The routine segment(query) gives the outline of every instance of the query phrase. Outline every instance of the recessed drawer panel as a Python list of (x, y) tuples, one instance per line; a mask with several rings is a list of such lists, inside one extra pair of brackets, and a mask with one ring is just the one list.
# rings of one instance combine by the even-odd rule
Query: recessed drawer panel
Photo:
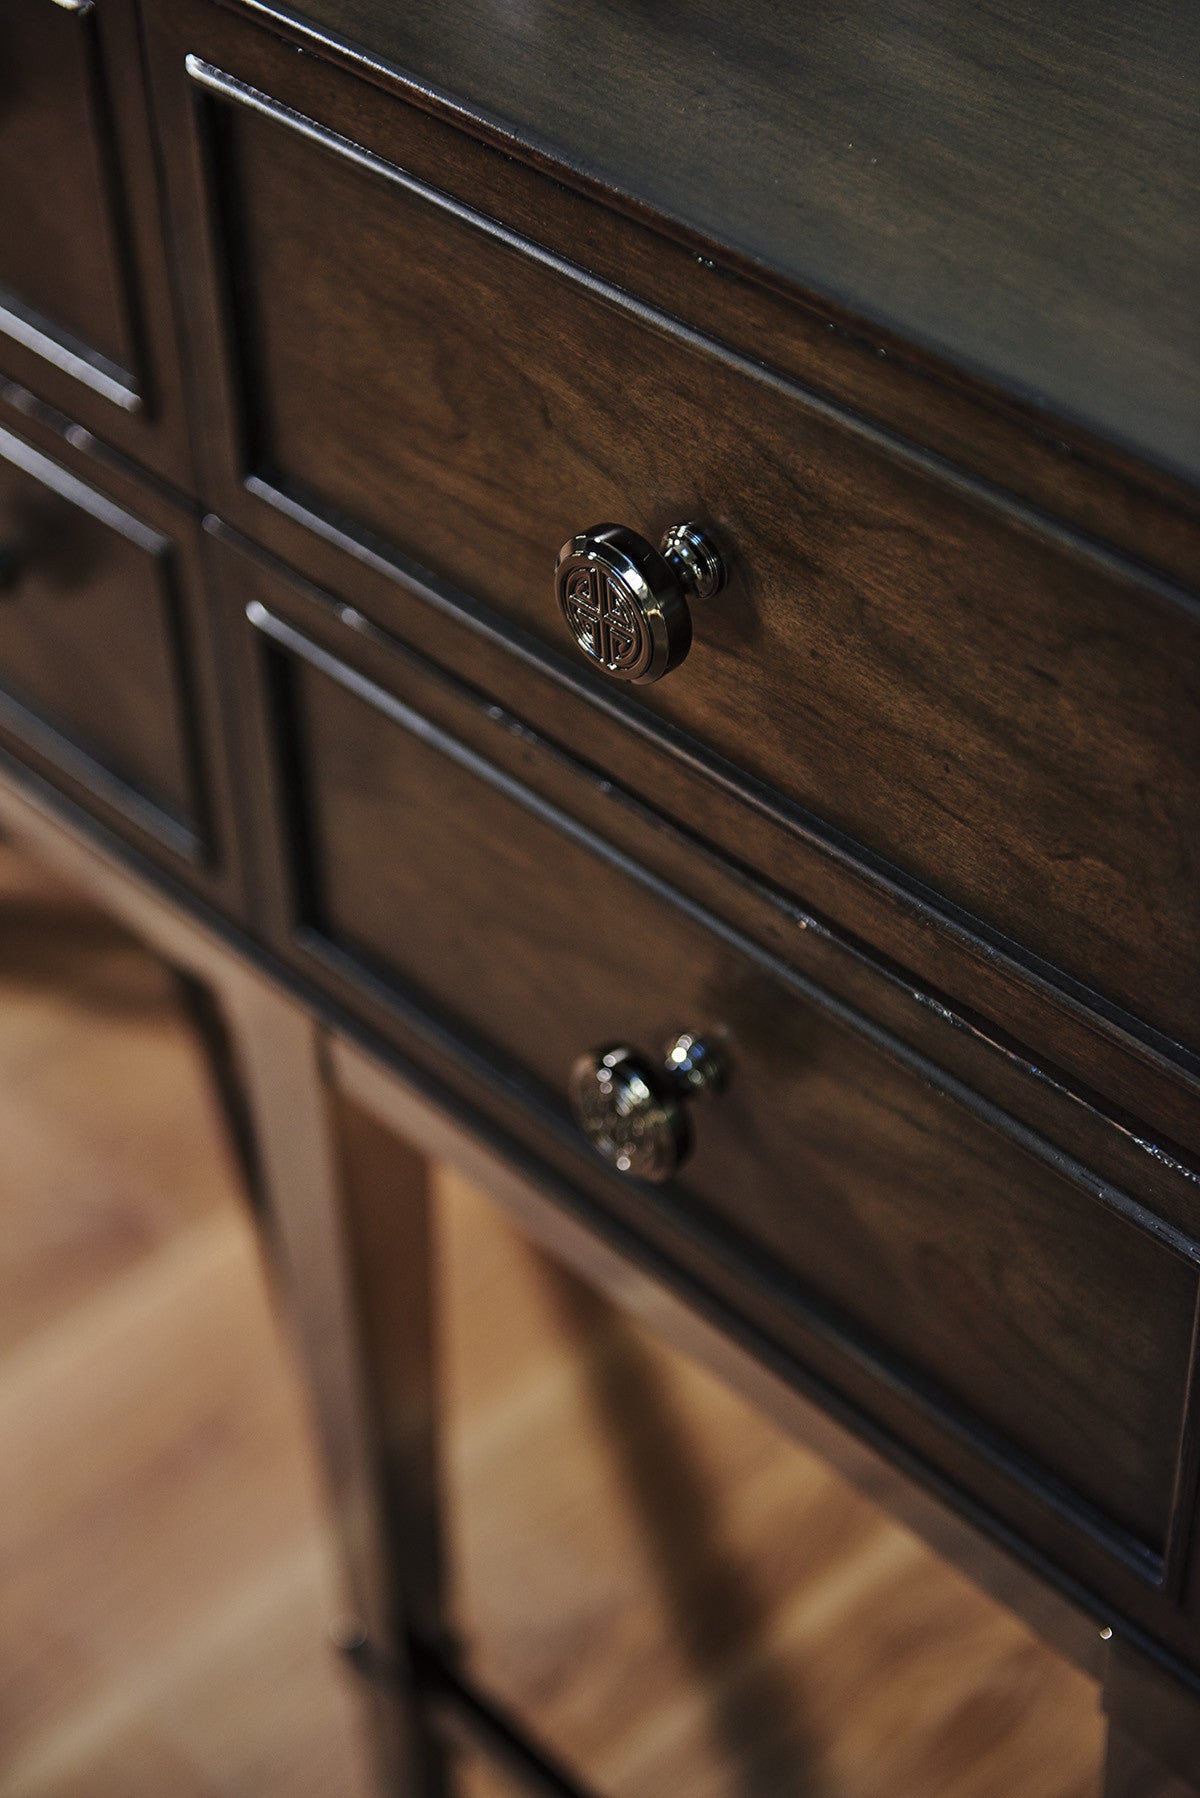
[(686, 660), (654, 685), (636, 688), (586, 675), (626, 704), (681, 731), (707, 766), (735, 768), (881, 868), (1174, 1039), (1200, 1047), (1200, 926), (1195, 857), (1200, 741), (1198, 623), (1194, 603), (687, 332), (406, 175), (398, 166), (193, 60), (194, 85), (217, 172), (209, 211), (236, 287), (227, 294), (243, 441), (226, 445), (256, 497), (239, 515), (282, 510), (365, 557), (398, 555), (502, 615), (547, 649), (575, 655), (554, 595), (555, 553), (574, 532), (613, 519), (655, 541), (672, 522), (696, 519), (710, 529), (729, 566), (725, 591), (692, 605), (693, 643)]
[(123, 834), (197, 883), (227, 892), (233, 877), (224, 754), (216, 724), (211, 647), (203, 617), (191, 522), (145, 493), (146, 512), (159, 520), (154, 524), (5, 430), (0, 430), (0, 742)]
[[(906, 1045), (804, 980), (580, 823), (575, 815), (435, 722), (412, 698), (373, 681), (256, 600), (250, 603), (261, 721), (279, 783), (275, 823), (289, 867), (290, 956), (334, 972), (341, 998), (392, 993), (501, 1070), (530, 1103), (562, 1116), (573, 1063), (585, 1050), (623, 1040), (655, 1054), (681, 1029), (708, 1034), (729, 1066), (726, 1091), (695, 1108), (696, 1151), (665, 1192), (682, 1229), (749, 1246), (778, 1283), (820, 1311), (829, 1328), (946, 1420), (966, 1418), (1035, 1491), (1056, 1492), (1126, 1561), (1162, 1571), (1182, 1432), (1197, 1274), (1187, 1252), (1067, 1174), (1053, 1151), (956, 1088)], [(495, 724), (496, 753), (522, 759), (522, 741)]]
[(137, 27), (132, 0), (15, 0), (0, 10), (0, 369), (110, 440), (180, 480), (187, 470), (154, 159), (147, 122)]
[(0, 288), (10, 306), (64, 341), (71, 340), (118, 384), (134, 366), (134, 347), (117, 233), (119, 223), (111, 162), (104, 142), (97, 23), (87, 6), (62, 7), (49, 0), (33, 0), (6, 8), (0, 30), (6, 101), (0, 115), (0, 187), (5, 195), (0, 251)]

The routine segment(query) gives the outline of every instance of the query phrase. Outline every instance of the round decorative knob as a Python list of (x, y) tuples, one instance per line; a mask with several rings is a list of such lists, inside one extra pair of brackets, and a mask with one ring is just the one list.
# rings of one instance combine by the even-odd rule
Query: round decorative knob
[(667, 531), (658, 550), (644, 537), (620, 525), (601, 524), (572, 537), (560, 550), (556, 566), (556, 591), (561, 612), (577, 646), (594, 666), (617, 678), (645, 684), (657, 680), (681, 663), (691, 645), (692, 627), (687, 598), (707, 599), (719, 592), (725, 577), (720, 555), (708, 537), (695, 524), (676, 525)]
[(625, 1045), (611, 1045), (579, 1057), (571, 1071), (569, 1091), (574, 1117), (596, 1151), (621, 1173), (659, 1183), (675, 1172), (692, 1148), (692, 1131), (686, 1101), (720, 1089), (724, 1073), (710, 1045), (691, 1034), (682, 1034), (668, 1048), (661, 1064)]

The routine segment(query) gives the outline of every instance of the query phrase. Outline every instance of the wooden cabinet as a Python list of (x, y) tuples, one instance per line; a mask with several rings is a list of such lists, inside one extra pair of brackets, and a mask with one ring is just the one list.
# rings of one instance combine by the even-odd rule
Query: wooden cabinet
[[(1198, 937), (1188, 818), (1198, 757), (1196, 600), (1188, 589), (1012, 500), (1006, 481), (971, 479), (930, 451), (920, 386), (904, 437), (797, 379), (784, 351), (679, 319), (683, 295), (655, 290), (670, 242), (605, 238), (618, 225), (563, 211), (561, 189), (452, 134), (437, 139), (415, 105), (285, 52), (264, 32), (195, 0), (186, 0), (150, 24), (156, 77), (183, 129), (166, 147), (203, 370), (206, 481), (223, 518), (608, 771), (673, 817), (1022, 1043), (1193, 1152), (1200, 1152), (1192, 993)], [(614, 519), (652, 539), (685, 518), (702, 521), (724, 553), (730, 578), (716, 598), (692, 605), (693, 646), (683, 665), (651, 687), (599, 678), (575, 649), (555, 601), (554, 558), (571, 533)]]
[[(1195, 1341), (1200, 1260), (1200, 930), (1194, 844), (1200, 763), (1200, 557), (1193, 276), (1195, 137), (1181, 122), (1193, 25), (1180, 7), (1047, 22), (1007, 8), (981, 22), (953, 0), (797, 22), (757, 5), (737, 21), (697, 0), (653, 19), (626, 9), (404, 6), (360, 0), (37, 3), (0, 18), (17, 98), (0, 116), (0, 173), (14, 197), (0, 240), (1, 737), (6, 782), (56, 794), (209, 909), (277, 998), (241, 1025), (266, 1194), (291, 1261), (331, 1461), (355, 1466), (344, 1500), (369, 1669), (405, 1693), (395, 1759), (441, 1790), (423, 1716), (443, 1707), (504, 1738), (440, 1631), (421, 1168), (385, 1130), (415, 1235), (360, 1187), (346, 1115), (374, 1080), (426, 1150), (485, 1159), (490, 1178), (593, 1243), (736, 1359), (741, 1385), (832, 1418), (1067, 1609), (1109, 1632), (1114, 1798), (1157, 1761), (1187, 1779), (1200, 1672)], [(655, 542), (685, 520), (710, 534), (725, 567), (722, 591), (690, 603), (690, 648), (661, 681), (614, 682), (581, 654), (558, 608), (555, 557), (574, 534), (614, 521)], [(623, 1044), (653, 1059), (682, 1031), (710, 1044), (724, 1090), (687, 1107), (694, 1152), (660, 1183), (596, 1154), (568, 1101), (579, 1056)], [(340, 1235), (359, 1289), (327, 1284)]]
[[(731, 573), (718, 597), (692, 606), (693, 643), (685, 665), (635, 694), (646, 730), (671, 725), (695, 758), (771, 795), (768, 802), (930, 901), (1120, 1009), (1125, 1026), (1200, 1049), (1200, 925), (1191, 829), (1200, 756), (1200, 609), (1187, 594), (1033, 516), (675, 321), (314, 119), (191, 56), (209, 184), (199, 204), (211, 219), (230, 337), (211, 383), (229, 382), (242, 431), (223, 429), (214, 476), (230, 512), (252, 531), (286, 515), (288, 555), (304, 557), (303, 526), (425, 571), (516, 627), (527, 654), (573, 653), (554, 595), (554, 556), (572, 533), (603, 520), (621, 520), (656, 541), (673, 522), (701, 520), (722, 550)], [(611, 773), (627, 780), (637, 752), (618, 747)]]
[(682, 1029), (710, 1038), (728, 1071), (725, 1091), (696, 1110), (694, 1156), (655, 1197), (623, 1197), (622, 1212), (669, 1243), (686, 1232), (714, 1270), (739, 1262), (777, 1336), (798, 1349), (818, 1333), (976, 1453), (973, 1487), (1003, 1508), (1005, 1483), (1035, 1494), (1047, 1510), (1073, 1510), (1088, 1569), (1097, 1547), (1161, 1580), (1184, 1440), (1197, 1271), (1184, 1236), (1171, 1245), (1132, 1198), (1108, 1187), (878, 1022), (881, 996), (867, 989), (863, 1011), (812, 979), (787, 948), (766, 949), (619, 847), (623, 822), (593, 772), (541, 743), (411, 654), (330, 626), (336, 614), (226, 555), (215, 576), (224, 592), (245, 597), (256, 766), (271, 771), (273, 800), (259, 833), (285, 883), (275, 896), (280, 951), (355, 1007), (373, 995), (387, 1031), (393, 991), (402, 1035), (412, 1014), (489, 1062), (519, 1104), (565, 1116), (572, 1063), (593, 1046), (624, 1040), (656, 1054)]

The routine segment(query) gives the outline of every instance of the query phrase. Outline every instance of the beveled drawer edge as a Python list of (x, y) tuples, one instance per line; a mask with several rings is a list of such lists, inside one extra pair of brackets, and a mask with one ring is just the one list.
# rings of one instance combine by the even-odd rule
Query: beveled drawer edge
[[(573, 201), (615, 219), (622, 228), (646, 234), (691, 264), (717, 271), (754, 296), (812, 320), (820, 332), (821, 356), (791, 371), (795, 379), (831, 381), (832, 402), (854, 408), (846, 375), (830, 374), (828, 349), (835, 347), (848, 364), (866, 365), (877, 378), (880, 363), (899, 377), (899, 387), (882, 410), (876, 388), (872, 400), (881, 418), (889, 408), (894, 426), (913, 417), (913, 391), (934, 395), (922, 421), (931, 440), (948, 435), (937, 408), (950, 406), (950, 436), (959, 459), (980, 424), (999, 433), (1004, 474), (983, 456), (974, 473), (1052, 516), (1070, 517), (1073, 507), (1077, 529), (1112, 528), (1113, 498), (1132, 492), (1151, 509), (1148, 527), (1113, 544), (1150, 565), (1161, 550), (1162, 520), (1180, 521), (1185, 541), (1162, 566), (1168, 574), (1200, 583), (1200, 506), (1196, 493), (1169, 470), (1144, 461), (995, 386), (985, 378), (846, 310), (833, 298), (778, 279), (759, 264), (549, 154), (511, 126), (400, 67), (370, 57), (359, 46), (314, 24), (285, 0), (215, 0), (222, 9), (263, 32), (303, 46), (323, 60), (407, 104), (485, 153), (496, 153), (568, 191)], [(1112, 489), (1083, 503), (1069, 490), (1073, 472), (1082, 468)], [(1031, 484), (1029, 457), (1041, 458)]]
[[(908, 875), (666, 721), (651, 719), (627, 700), (578, 675), (568, 662), (495, 614), (485, 603), (437, 578), (403, 553), (381, 544), (367, 528), (338, 520), (251, 469), (240, 481), (248, 494), (389, 580), (399, 575), (421, 599), (514, 652), (554, 682), (615, 719), (744, 804), (751, 804), (770, 825), (800, 839), (902, 905), (917, 905), (958, 935), (969, 953), (1002, 961), (1042, 995), (1049, 993), (1093, 1028), (1097, 1020), (1133, 1054), (1200, 1089), (1200, 1056)], [(855, 414), (651, 306), (309, 117), (190, 53), (185, 58), (186, 75), (200, 92), (226, 104), (244, 107), (433, 206), (650, 327), (813, 410), (817, 415), (998, 516), (1009, 526), (1096, 568), (1106, 578), (1135, 583), (1200, 626), (1200, 597), (1120, 553)]]
[[(303, 662), (513, 801), (567, 835), (766, 970), (772, 978), (870, 1042), (919, 1081), (927, 1083), (1127, 1224), (1139, 1229), (1198, 1273), (1200, 1245), (965, 1086), (894, 1035), (772, 955), (513, 776), (254, 600), (246, 609), (247, 620), (266, 648)], [(1162, 1519), (1162, 1548), (1144, 1541), (999, 1433), (967, 1412), (948, 1393), (790, 1277), (781, 1276), (764, 1253), (719, 1222), (690, 1216), (689, 1230), (712, 1247), (749, 1290), (774, 1295), (773, 1303), (878, 1384), (1042, 1505), (1079, 1529), (1150, 1588), (1172, 1593), (1179, 1583), (1191, 1540), (1188, 1510), (1174, 1502)], [(347, 989), (384, 1030), (398, 1025), (437, 1066), (454, 1068), (457, 1080), (477, 1095), (506, 1093), (536, 1127), (575, 1166), (590, 1159), (559, 1105), (521, 1069), (502, 1067), (490, 1045), (446, 1018), (435, 1004), (411, 995), (402, 981), (369, 963), (325, 931), (304, 898), (306, 864), (292, 862), (288, 869), (289, 940), (301, 967), (325, 971), (337, 988)], [(1195, 1470), (1195, 1388), (1186, 1378), (1177, 1415), (1172, 1492), (1191, 1491)], [(665, 1221), (684, 1215), (668, 1188), (637, 1190), (636, 1204), (657, 1209)]]
[[(0, 728), (48, 765), (85, 790), (174, 855), (197, 869), (206, 862), (207, 846), (201, 831), (134, 787), (30, 707), (3, 689), (0, 669)], [(168, 570), (175, 550), (169, 537), (0, 425), (0, 459), (117, 533)], [(193, 734), (186, 685), (181, 695), (189, 739)]]
[[(204, 521), (205, 533), (236, 556), (292, 588), (322, 617), (379, 648), (386, 656), (419, 670), (421, 678), (454, 693), (523, 740), (536, 742), (544, 752), (561, 760), (608, 801), (617, 801), (624, 811), (648, 822), (659, 844), (667, 837), (685, 846), (690, 863), (717, 871), (728, 901), (731, 889), (761, 899), (773, 912), (832, 945), (839, 956), (862, 965), (873, 982), (890, 986), (955, 1035), (980, 1043), (983, 1052), (1015, 1067), (1022, 1081), (1033, 1082), (1094, 1119), (1102, 1129), (1124, 1140), (1171, 1178), (1200, 1190), (1200, 1166), (1180, 1157), (1166, 1137), (1148, 1135), (1146, 1124), (1042, 1057), (1033, 1057), (1017, 1038), (1011, 1037), (985, 1016), (960, 1003), (865, 940), (842, 928), (732, 854), (728, 848), (695, 833), (687, 824), (651, 805), (645, 798), (613, 781), (603, 767), (589, 763), (510, 705), (495, 703), (491, 691), (475, 686), (365, 615), (357, 606), (343, 603), (209, 514)], [(459, 617), (459, 606), (430, 588), (427, 602), (450, 616)], [(512, 653), (535, 667), (538, 660), (514, 642)], [(482, 621), (479, 628), (505, 645), (504, 636)], [(570, 664), (562, 663), (568, 680), (579, 680)]]
[(0, 689), (0, 731), (24, 747), (39, 760), (93, 796), (171, 854), (195, 868), (204, 867), (208, 851), (200, 833), (139, 792), (23, 704)]
[(128, 372), (98, 352), (72, 338), (70, 334), (53, 326), (4, 290), (0, 288), (0, 333), (128, 413), (138, 413), (143, 407), (142, 395)]
[(1111, 1181), (1105, 1179), (988, 1100), (897, 1036), (796, 969), (629, 855), (518, 778), (507, 773), (419, 711), (314, 642), (255, 599), (245, 609), (246, 619), (255, 631), (381, 713), (393, 723), (576, 842), (769, 973), (770, 977), (870, 1042), (917, 1079), (944, 1094), (1088, 1196), (1200, 1269), (1200, 1238), (1167, 1222)]
[[(623, 1191), (624, 1207), (592, 1199), (606, 1218), (626, 1226), (639, 1241), (671, 1259), (685, 1277), (705, 1285), (705, 1272), (693, 1264), (695, 1255), (706, 1261), (709, 1283), (715, 1259), (743, 1295), (754, 1293), (755, 1307), (714, 1294), (720, 1304), (737, 1308), (743, 1324), (774, 1340), (763, 1310), (784, 1316), (881, 1391), (1063, 1525), (1082, 1532), (1105, 1557), (1133, 1576), (1142, 1589), (1174, 1598), (1191, 1541), (1192, 1522), (1176, 1510), (1165, 1517), (1162, 1549), (1147, 1543), (995, 1429), (983, 1423), (950, 1394), (789, 1276), (785, 1280), (756, 1246), (687, 1212), (666, 1186)], [(299, 927), (292, 942), (309, 967), (323, 969), (366, 1006), (356, 1014), (335, 1001), (335, 1015), (350, 1035), (379, 1042), (437, 1089), (440, 1104), (468, 1105), (476, 1133), (502, 1136), (510, 1159), (516, 1152), (579, 1194), (591, 1192), (584, 1173), (595, 1174), (594, 1164), (571, 1121), (542, 1094), (502, 1069), (489, 1049), (410, 997), (400, 984), (385, 977), (312, 927)], [(1172, 1491), (1193, 1489), (1197, 1426), (1194, 1381), (1180, 1404)], [(677, 1258), (660, 1240), (676, 1234), (686, 1216), (690, 1255)], [(655, 1216), (658, 1228), (651, 1232), (628, 1217), (634, 1203)], [(776, 1355), (800, 1361), (800, 1351), (773, 1342)], [(387, 1029), (393, 1020), (403, 1025), (400, 1044)], [(826, 1376), (805, 1365), (808, 1378), (823, 1383)], [(842, 1406), (857, 1402), (839, 1392)]]
[[(848, 434), (1002, 517), (1009, 526), (1053, 544), (1074, 559), (1092, 563), (1109, 577), (1134, 582), (1200, 623), (1200, 595), (1031, 503), (1018, 500), (1003, 488), (818, 392), (800, 380), (769, 367), (564, 256), (326, 126), (189, 52), (185, 58), (186, 73), (198, 88), (224, 102), (243, 107), (436, 208), (489, 239), (550, 270), (553, 274), (637, 320), (640, 324), (732, 369), (738, 376), (777, 391)], [(317, 514), (294, 500), (292, 515), (306, 522)], [(274, 497), (278, 490), (260, 478), (256, 490), (261, 497)]]
[[(882, 1459), (873, 1429), (864, 1437), (848, 1432), (836, 1409), (820, 1408), (782, 1373), (773, 1356), (749, 1351), (743, 1333), (715, 1325), (708, 1306), (689, 1300), (686, 1281), (668, 1280), (649, 1256), (632, 1252), (619, 1225), (595, 1215), (585, 1201), (565, 1193), (552, 1175), (498, 1150), (490, 1132), (475, 1133), (454, 1104), (396, 1067), (396, 1057), (371, 1040), (334, 1030), (326, 1044), (330, 1067), (341, 1090), (388, 1126), (417, 1142), (436, 1160), (456, 1166), (507, 1210), (519, 1227), (642, 1324), (726, 1382), (798, 1439), (824, 1455), (850, 1482), (877, 1500), (881, 1483), (890, 1495), (889, 1508), (940, 1552), (976, 1572), (979, 1543), (941, 1493), (915, 1481), (898, 1457)], [(1029, 1621), (1075, 1661), (1099, 1677), (1103, 1658), (1097, 1625), (1104, 1607), (1093, 1599), (1095, 1622), (1039, 1582), (1029, 1593)], [(1003, 1601), (1012, 1604), (1012, 1544), (999, 1545), (989, 1584)]]
[[(1200, 1057), (909, 877), (664, 720), (649, 717), (612, 685), (603, 685), (482, 603), (395, 553), (374, 546), (253, 475), (244, 485), (284, 513), (433, 611), (603, 715), (740, 807), (749, 807), (772, 830), (796, 841), (902, 913), (934, 919), (939, 932), (973, 960), (985, 960), (1044, 1004), (1048, 1002), (1090, 1032), (1098, 1031), (1161, 1078), (1184, 1090), (1200, 1111)], [(399, 642), (354, 606), (340, 605), (292, 568), (288, 575), (319, 601), (331, 603), (354, 628)], [(211, 535), (264, 563), (278, 565), (275, 558), (209, 513), (203, 527)], [(1169, 1146), (1145, 1140), (1148, 1152), (1173, 1160)]]
[(134, 546), (156, 558), (170, 552), (170, 541), (162, 532), (144, 523), (129, 511), (0, 425), (0, 459), (7, 462), (129, 540)]

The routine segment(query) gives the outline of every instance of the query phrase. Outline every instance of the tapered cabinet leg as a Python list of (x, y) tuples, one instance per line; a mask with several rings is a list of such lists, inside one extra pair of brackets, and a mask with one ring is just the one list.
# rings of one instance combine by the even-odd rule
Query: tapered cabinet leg
[[(1200, 1798), (1200, 1783), (1189, 1783), (1172, 1773), (1120, 1730), (1110, 1727), (1108, 1738), (1102, 1798)], [(1200, 1782), (1200, 1768), (1196, 1780)]]
[(421, 1157), (377, 1133), (344, 1104), (326, 1076), (319, 1030), (300, 1007), (256, 980), (224, 994), (226, 1014), (233, 1021), (265, 1201), (264, 1219), (306, 1369), (343, 1546), (353, 1614), (341, 1627), (351, 1657), (362, 1672), (380, 1749), (383, 1789), (406, 1798), (442, 1798), (449, 1788), (443, 1748), (428, 1726), (413, 1676), (412, 1639), (440, 1636), (441, 1569), (428, 1241), (429, 1176)]
[(1103, 1798), (1200, 1798), (1200, 1685), (1185, 1668), (1171, 1669), (1143, 1645), (1117, 1634), (1110, 1642), (1104, 1680), (1104, 1704), (1109, 1724)]
[(257, 1216), (263, 1204), (254, 1122), (237, 1056), (235, 1041), (225, 1014), (220, 989), (186, 969), (175, 965), (172, 970), (188, 1021), (207, 1068), (210, 1083), (241, 1178), (247, 1202)]

